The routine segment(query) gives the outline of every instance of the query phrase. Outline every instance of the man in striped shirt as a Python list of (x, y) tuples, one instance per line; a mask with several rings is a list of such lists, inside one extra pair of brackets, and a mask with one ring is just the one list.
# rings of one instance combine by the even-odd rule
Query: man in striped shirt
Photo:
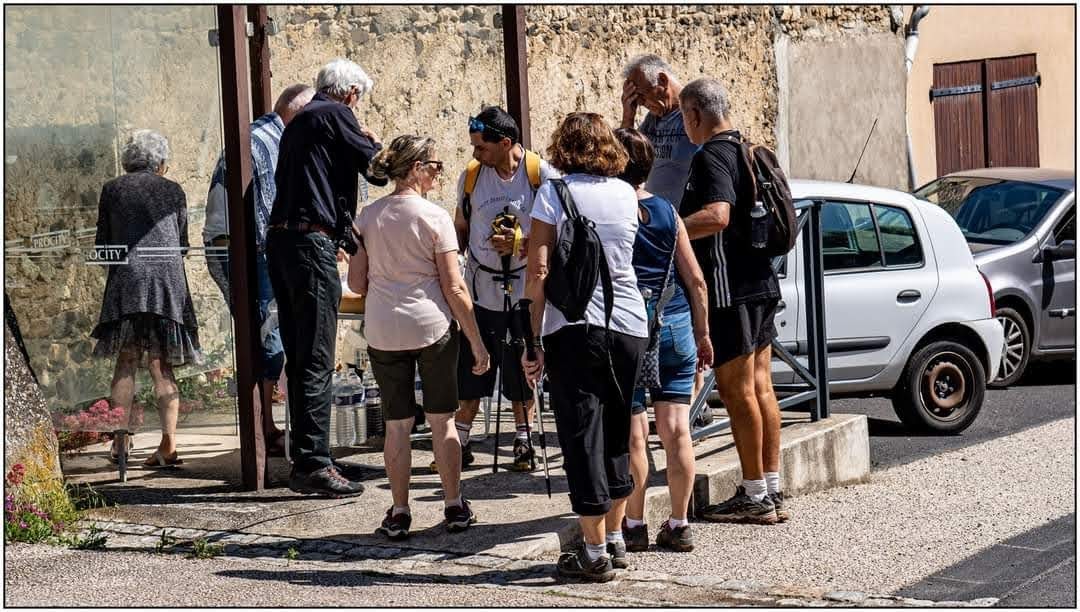
[(703, 518), (716, 521), (772, 524), (787, 518), (779, 488), (780, 411), (771, 383), (771, 343), (777, 334), (773, 321), (780, 296), (778, 281), (768, 256), (751, 245), (749, 232), (754, 186), (739, 143), (742, 138), (729, 119), (730, 103), (724, 86), (715, 79), (700, 79), (687, 84), (680, 93), (680, 104), (688, 137), (702, 148), (694, 155), (680, 211), (708, 286), (710, 336), (713, 344), (716, 387), (730, 415), (733, 433), (744, 479), (733, 498), (705, 509)]
[[(306, 85), (296, 84), (285, 89), (276, 101), (273, 111), (258, 118), (250, 125), (252, 164), (252, 182), (245, 190), (245, 201), (253, 207), (255, 222), (257, 299), (260, 328), (267, 318), (273, 294), (269, 279), (265, 251), (266, 234), (276, 191), (274, 172), (277, 163), (280, 140), (286, 124), (309, 102), (315, 93), (314, 89)], [(225, 184), (225, 161), (223, 155), (218, 158), (207, 198), (203, 236), (209, 273), (222, 292), (226, 302), (232, 311), (229, 284), (228, 247), (229, 243), (228, 212)], [(264, 436), (271, 456), (284, 456), (284, 435), (275, 425), (270, 407), (275, 383), (279, 379), (284, 362), (284, 353), (279, 331), (276, 327), (262, 339), (261, 372), (260, 372)]]

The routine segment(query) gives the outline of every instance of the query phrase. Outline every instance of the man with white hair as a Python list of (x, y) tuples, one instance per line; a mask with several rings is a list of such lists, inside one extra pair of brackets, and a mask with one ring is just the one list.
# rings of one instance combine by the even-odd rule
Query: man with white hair
[(621, 100), (623, 109), (621, 128), (633, 128), (639, 106), (644, 106), (649, 112), (638, 128), (653, 145), (655, 161), (645, 184), (645, 190), (669, 200), (678, 210), (682, 198), (691, 160), (697, 148), (688, 138), (684, 129), (679, 104), (679, 94), (682, 89), (671, 66), (657, 55), (648, 54), (635, 57), (623, 68), (624, 86)]
[[(267, 240), (267, 259), (278, 310), (285, 355), (292, 436), (290, 453), (294, 461), (288, 487), (295, 492), (341, 497), (360, 494), (364, 486), (343, 476), (330, 457), (329, 431), (338, 308), (342, 291), (336, 263), (337, 248), (353, 249), (352, 219), (356, 211), (359, 176), (368, 175), (369, 163), (381, 146), (376, 135), (360, 126), (353, 112), (362, 96), (371, 90), (373, 83), (360, 66), (346, 59), (335, 59), (322, 68), (317, 76), (316, 94), (284, 130), (275, 177), (277, 188)], [(386, 185), (386, 179), (366, 179), (376, 185)]]
[(753, 247), (749, 238), (750, 212), (754, 205), (751, 175), (741, 156), (741, 136), (730, 121), (730, 104), (726, 90), (718, 80), (705, 78), (688, 83), (679, 95), (686, 135), (701, 148), (693, 158), (680, 212), (695, 253), (705, 275), (709, 300), (709, 327), (714, 353), (716, 387), (728, 411), (744, 480), (732, 498), (703, 510), (703, 518), (720, 522), (746, 522), (770, 524), (787, 519), (779, 486), (780, 412), (771, 381), (771, 342), (777, 335), (773, 320), (780, 296), (779, 285), (769, 257), (761, 250)]
[[(265, 251), (267, 228), (276, 191), (274, 173), (278, 158), (281, 135), (293, 118), (311, 99), (315, 92), (309, 85), (295, 84), (285, 89), (279, 96), (272, 111), (256, 119), (250, 127), (252, 166), (252, 183), (245, 188), (245, 200), (253, 209), (255, 224), (257, 313), (260, 329), (269, 315), (269, 307), (274, 298), (270, 283)], [(232, 311), (229, 283), (229, 268), (227, 250), (229, 242), (228, 210), (225, 183), (225, 160), (222, 154), (216, 164), (206, 202), (206, 219), (203, 232), (208, 272), (222, 292), (226, 303)], [(284, 433), (277, 428), (270, 409), (274, 388), (283, 367), (284, 355), (279, 331), (276, 326), (261, 340), (262, 350), (259, 375), (263, 412), (263, 432), (270, 456), (284, 456)]]

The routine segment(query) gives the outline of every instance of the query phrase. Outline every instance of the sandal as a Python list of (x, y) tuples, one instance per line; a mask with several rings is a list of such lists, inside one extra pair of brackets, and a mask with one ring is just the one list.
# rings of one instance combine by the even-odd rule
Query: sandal
[(158, 449), (143, 463), (143, 467), (150, 468), (168, 468), (178, 466), (185, 462), (175, 454), (171, 458), (167, 459)]
[[(110, 453), (110, 461), (115, 464), (119, 463), (118, 441), (120, 437), (113, 437)], [(124, 454), (125, 458), (131, 457), (130, 456), (133, 445), (133, 437), (130, 435), (125, 436), (126, 444), (126, 449)]]

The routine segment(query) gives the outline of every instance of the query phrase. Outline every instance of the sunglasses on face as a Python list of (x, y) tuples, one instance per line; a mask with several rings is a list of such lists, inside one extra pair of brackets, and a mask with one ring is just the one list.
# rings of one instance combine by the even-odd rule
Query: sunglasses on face
[(509, 138), (511, 137), (497, 128), (486, 124), (475, 117), (469, 117), (469, 132), (474, 133), (487, 131), (503, 138)]
[(444, 162), (437, 160), (425, 160), (420, 163), (424, 165), (429, 165), (433, 166), (436, 171), (442, 173), (444, 166)]

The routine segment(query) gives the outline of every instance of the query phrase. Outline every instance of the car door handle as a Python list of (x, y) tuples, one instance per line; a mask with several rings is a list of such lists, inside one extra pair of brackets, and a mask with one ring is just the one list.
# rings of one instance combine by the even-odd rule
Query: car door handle
[(1065, 309), (1050, 310), (1048, 313), (1051, 318), (1060, 318), (1064, 319), (1066, 318), (1075, 316), (1076, 311), (1075, 308), (1063, 308)]
[(900, 292), (897, 296), (897, 303), (913, 303), (921, 299), (921, 294), (918, 290), (909, 289)]

